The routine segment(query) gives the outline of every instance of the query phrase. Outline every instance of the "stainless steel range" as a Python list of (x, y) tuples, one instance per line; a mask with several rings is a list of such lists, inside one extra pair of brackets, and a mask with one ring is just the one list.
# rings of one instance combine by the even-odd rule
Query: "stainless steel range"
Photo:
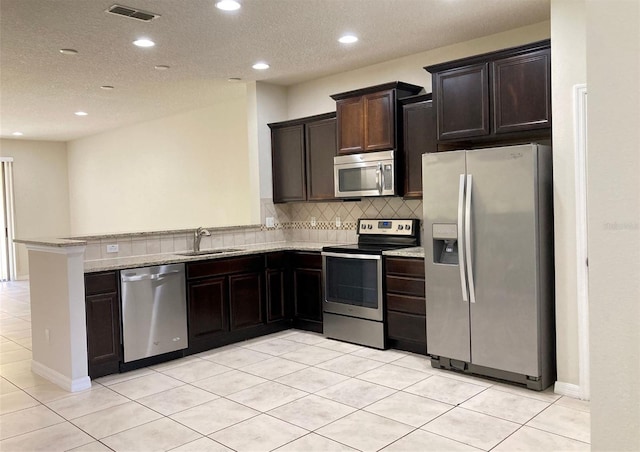
[(324, 282), (323, 323), (324, 336), (381, 349), (385, 348), (384, 304), (383, 289), (383, 251), (419, 245), (419, 219), (359, 219), (357, 228), (358, 240), (356, 244), (324, 247), (322, 253)]

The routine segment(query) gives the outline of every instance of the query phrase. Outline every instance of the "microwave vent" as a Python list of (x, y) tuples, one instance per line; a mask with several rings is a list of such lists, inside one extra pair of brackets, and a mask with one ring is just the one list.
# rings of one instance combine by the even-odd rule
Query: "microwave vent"
[(112, 14), (126, 17), (143, 21), (148, 22), (159, 16), (158, 14), (143, 11), (133, 8), (120, 5), (113, 5), (105, 12)]

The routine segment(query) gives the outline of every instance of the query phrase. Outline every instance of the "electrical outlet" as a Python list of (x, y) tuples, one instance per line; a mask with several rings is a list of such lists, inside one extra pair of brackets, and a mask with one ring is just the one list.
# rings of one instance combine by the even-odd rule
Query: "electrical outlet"
[(119, 245), (117, 244), (110, 244), (106, 246), (106, 252), (109, 253), (117, 253), (119, 250)]
[(49, 328), (45, 328), (44, 332), (45, 334), (45, 339), (46, 343), (49, 343), (50, 341), (50, 332)]
[(311, 217), (311, 227), (316, 227), (317, 224), (316, 217)]
[(341, 223), (341, 218), (338, 216), (335, 221), (336, 227), (341, 227), (342, 221)]
[(274, 218), (275, 217), (266, 217), (266, 227), (269, 228), (273, 228), (275, 227)]

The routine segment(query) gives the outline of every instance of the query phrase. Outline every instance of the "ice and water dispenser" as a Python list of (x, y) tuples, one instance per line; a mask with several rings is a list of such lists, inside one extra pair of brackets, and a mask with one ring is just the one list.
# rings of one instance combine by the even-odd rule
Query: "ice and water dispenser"
[(453, 265), (459, 265), (458, 250), (458, 237), (457, 224), (432, 224), (433, 250), (433, 255), (434, 263)]

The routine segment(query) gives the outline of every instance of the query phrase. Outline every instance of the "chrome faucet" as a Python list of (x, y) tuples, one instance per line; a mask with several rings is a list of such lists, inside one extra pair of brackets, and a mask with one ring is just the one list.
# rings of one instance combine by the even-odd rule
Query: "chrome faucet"
[(193, 243), (193, 251), (195, 252), (199, 252), (200, 250), (200, 243), (203, 236), (211, 236), (210, 232), (206, 229), (200, 227), (195, 230), (194, 234)]

